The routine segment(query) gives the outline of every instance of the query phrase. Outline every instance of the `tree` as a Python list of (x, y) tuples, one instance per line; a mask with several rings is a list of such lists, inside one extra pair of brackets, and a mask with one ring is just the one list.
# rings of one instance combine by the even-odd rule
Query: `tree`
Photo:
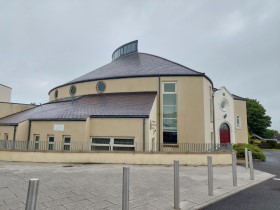
[(258, 100), (254, 99), (247, 99), (247, 104), (246, 102), (247, 110), (247, 116), (249, 132), (252, 133), (254, 133), (260, 136), (264, 136), (266, 134), (267, 128), (268, 127), (271, 125), (271, 117), (267, 115), (266, 116), (266, 111), (264, 107), (262, 106)]
[(270, 129), (266, 129), (265, 133), (264, 133), (263, 137), (269, 139), (273, 139), (276, 134), (278, 134), (278, 131), (276, 130)]

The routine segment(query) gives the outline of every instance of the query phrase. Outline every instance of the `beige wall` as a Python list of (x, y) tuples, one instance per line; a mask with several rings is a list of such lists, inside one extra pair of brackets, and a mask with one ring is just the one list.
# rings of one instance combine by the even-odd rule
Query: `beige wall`
[(149, 144), (148, 148), (146, 148), (146, 150), (151, 151), (157, 151), (158, 147), (158, 132), (156, 131), (160, 130), (157, 128), (159, 127), (158, 120), (158, 96), (156, 96), (150, 113), (150, 117), (151, 118), (147, 119), (147, 129), (149, 137), (149, 141), (145, 141)]
[[(32, 121), (31, 123), (30, 138), (31, 141), (34, 141), (34, 135), (39, 134), (40, 134), (40, 141), (48, 141), (47, 136), (49, 135), (53, 135), (55, 139), (55, 142), (62, 142), (63, 138), (63, 136), (71, 136), (71, 142), (82, 142), (86, 141), (86, 135), (85, 137), (86, 131), (86, 122), (84, 121)], [(54, 129), (54, 125), (63, 125), (65, 130), (61, 131), (55, 131)]]
[[(0, 151), (0, 161), (16, 161), (39, 162), (79, 163), (106, 163), (129, 164), (141, 164), (156, 165), (161, 164), (168, 165), (172, 165), (174, 160), (179, 160), (180, 164), (185, 165), (207, 165), (207, 157), (210, 153), (194, 154), (178, 154), (148, 153), (103, 153), (99, 152), (95, 153), (70, 153), (66, 152), (62, 153), (52, 152), (26, 152), (4, 151)], [(213, 165), (228, 165), (232, 163), (231, 158), (231, 153), (211, 153)]]
[(16, 134), (16, 140), (19, 141), (27, 141), (28, 139), (29, 122), (28, 120), (23, 122), (22, 122), (18, 124)]
[(29, 104), (24, 104), (8, 103), (1, 103), (0, 101), (0, 118), (13, 114), (19, 112), (35, 107), (37, 106)]
[[(128, 92), (136, 92), (153, 91), (157, 91), (157, 78), (148, 78), (144, 77), (146, 78), (135, 78), (119, 79), (103, 80), (106, 84), (106, 89), (104, 93)], [(78, 83), (74, 85), (76, 85), (77, 91), (75, 96), (78, 96), (92, 94), (97, 94), (96, 85), (99, 81), (91, 81), (89, 82)], [(58, 98), (61, 98), (70, 97), (69, 90), (69, 89), (71, 85), (67, 85), (53, 90), (49, 93), (49, 99), (50, 101), (55, 100), (54, 93), (55, 95), (55, 90), (58, 90)]]
[(13, 140), (14, 132), (14, 126), (0, 126), (0, 140), (4, 140), (4, 134), (7, 133), (8, 135), (8, 140)]
[(0, 84), (0, 102), (11, 102), (11, 93), (12, 89), (6, 86)]
[[(235, 116), (235, 135), (236, 143), (248, 143), (248, 133), (247, 118), (246, 101), (236, 100), (234, 100)], [(241, 122), (241, 128), (236, 128), (236, 116), (240, 116)]]
[[(135, 139), (136, 145), (137, 143), (137, 149), (139, 150), (138, 148), (143, 148), (143, 119), (141, 118), (92, 118), (90, 121), (90, 136), (93, 137), (116, 137), (131, 138)], [(146, 141), (150, 140), (149, 139), (148, 124), (149, 126), (148, 120), (145, 121), (146, 129)]]
[[(209, 97), (209, 90), (208, 90), (210, 83), (206, 81), (204, 77), (162, 77), (160, 82), (177, 82), (177, 95), (178, 99), (177, 102), (178, 118), (177, 122), (178, 130), (178, 143), (204, 143), (208, 138), (209, 131), (210, 127), (210, 112), (207, 120), (206, 118), (205, 109), (208, 113), (210, 109)], [(161, 122), (161, 143), (163, 138), (162, 133), (162, 119)], [(161, 111), (160, 115), (162, 118), (162, 106), (160, 111)], [(205, 90), (207, 88), (208, 94), (205, 94)], [(162, 103), (162, 93), (161, 95), (161, 105)], [(207, 86), (205, 89), (204, 86)]]

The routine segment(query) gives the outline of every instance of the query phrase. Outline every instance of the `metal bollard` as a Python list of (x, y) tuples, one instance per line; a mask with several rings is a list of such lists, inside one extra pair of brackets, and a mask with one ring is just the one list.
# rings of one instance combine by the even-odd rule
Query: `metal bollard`
[(236, 161), (236, 153), (234, 153), (236, 152), (232, 153), (232, 168), (233, 182), (233, 186), (237, 186), (237, 176)]
[(212, 160), (212, 156), (207, 156), (208, 170), (208, 194), (209, 196), (213, 196), (213, 173)]
[(180, 202), (179, 196), (180, 198), (179, 189), (179, 162), (178, 160), (174, 160), (174, 209), (178, 210), (180, 209), (179, 200)]
[(245, 148), (245, 159), (246, 169), (248, 169), (248, 150), (249, 149)]
[(28, 193), (27, 195), (26, 206), (25, 210), (36, 210), (36, 205), (38, 192), (39, 184), (39, 179), (35, 178), (31, 179), (29, 181)]
[(123, 184), (122, 201), (122, 210), (129, 210), (129, 167), (123, 167)]
[(249, 153), (249, 159), (250, 173), (250, 179), (253, 180), (254, 180), (254, 171), (253, 167), (252, 152), (251, 151), (247, 152)]

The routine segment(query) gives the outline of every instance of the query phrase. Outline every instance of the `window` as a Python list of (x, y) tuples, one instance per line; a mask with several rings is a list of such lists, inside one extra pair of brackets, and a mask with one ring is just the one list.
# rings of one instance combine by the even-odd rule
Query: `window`
[(4, 140), (8, 140), (8, 138), (9, 140), (8, 133), (4, 133)]
[(139, 51), (138, 50), (138, 41), (136, 40), (137, 41), (130, 42), (124, 45), (123, 45), (115, 50), (112, 55), (112, 60), (114, 60), (125, 55)]
[(40, 135), (34, 135), (35, 149), (36, 150), (40, 149), (39, 148), (39, 146), (40, 142), (39, 144), (40, 139)]
[(92, 138), (91, 150), (93, 151), (96, 150), (107, 150), (107, 151), (111, 150), (110, 147), (110, 138)]
[(97, 150), (114, 151), (133, 151), (135, 150), (135, 146), (134, 139), (132, 138), (107, 138), (103, 137), (105, 138), (92, 138), (91, 150), (93, 151)]
[(58, 97), (58, 90), (55, 90), (54, 96), (56, 100)]
[(213, 117), (214, 119), (213, 114), (213, 99), (212, 101), (213, 97), (212, 89), (213, 88), (209, 87), (209, 91), (210, 103), (210, 122), (213, 122)]
[(75, 85), (71, 85), (70, 89), (69, 90), (70, 95), (73, 96), (76, 94), (77, 89)]
[(63, 146), (64, 150), (70, 150), (70, 145), (71, 137), (69, 136), (64, 136), (63, 138), (64, 144), (64, 148)]
[(106, 89), (106, 84), (102, 81), (101, 81), (97, 83), (96, 88), (99, 93), (103, 93)]
[(236, 116), (236, 128), (240, 129), (241, 127), (241, 121), (240, 116)]
[(174, 82), (164, 82), (163, 85), (163, 104), (162, 108), (163, 112), (163, 143), (170, 144), (176, 144), (177, 142), (177, 90), (176, 83)]
[(54, 142), (55, 144), (54, 140), (55, 142), (54, 136), (49, 135), (48, 138), (48, 150), (54, 150)]

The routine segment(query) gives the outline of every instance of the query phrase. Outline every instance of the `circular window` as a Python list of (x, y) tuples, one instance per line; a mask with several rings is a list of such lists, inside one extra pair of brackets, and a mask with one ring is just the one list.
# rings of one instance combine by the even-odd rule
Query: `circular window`
[(223, 111), (226, 111), (226, 108), (228, 104), (226, 100), (222, 100), (220, 106)]
[(55, 90), (54, 96), (56, 100), (58, 97), (58, 90)]
[(96, 88), (99, 93), (103, 93), (106, 89), (106, 84), (105, 83), (101, 81), (102, 82), (98, 82), (96, 86)]
[(73, 96), (76, 94), (76, 90), (77, 90), (75, 85), (72, 85), (69, 90), (70, 95)]

